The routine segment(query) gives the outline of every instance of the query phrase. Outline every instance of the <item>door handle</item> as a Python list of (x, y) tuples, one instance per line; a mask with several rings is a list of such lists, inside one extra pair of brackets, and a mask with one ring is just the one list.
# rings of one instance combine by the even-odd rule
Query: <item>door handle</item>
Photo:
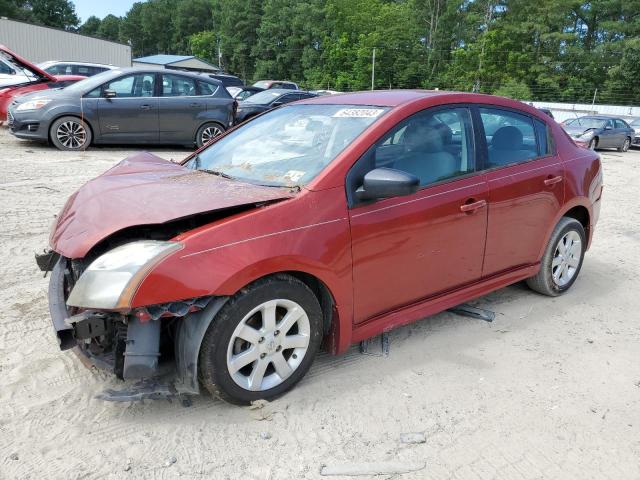
[(139, 107), (144, 110), (148, 110), (152, 108), (152, 106), (148, 104), (144, 104)]
[(201, 104), (197, 103), (192, 103), (191, 102), (190, 107), (195, 108), (197, 108), (201, 106)]
[(460, 206), (460, 211), (466, 213), (472, 213), (481, 208), (485, 207), (487, 203), (486, 204), (486, 200), (474, 201), (474, 199), (469, 199), (466, 203)]
[(544, 180), (544, 185), (547, 186), (551, 186), (555, 184), (563, 181), (563, 177), (561, 176), (557, 176), (553, 177), (550, 177)]

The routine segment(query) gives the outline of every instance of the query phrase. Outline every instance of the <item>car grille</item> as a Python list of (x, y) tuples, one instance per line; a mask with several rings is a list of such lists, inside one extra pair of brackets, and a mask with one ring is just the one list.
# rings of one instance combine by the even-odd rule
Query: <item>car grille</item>
[(640, 145), (640, 136), (635, 136), (633, 140), (633, 144), (636, 145)]
[(10, 111), (8, 111), (7, 114), (7, 119), (8, 127), (11, 128), (13, 127), (14, 122), (14, 118)]

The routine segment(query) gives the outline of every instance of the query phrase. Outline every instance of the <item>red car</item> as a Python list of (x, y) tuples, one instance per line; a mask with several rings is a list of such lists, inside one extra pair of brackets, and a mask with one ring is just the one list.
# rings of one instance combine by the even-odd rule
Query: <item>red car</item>
[(9, 106), (17, 96), (37, 91), (55, 88), (61, 88), (76, 82), (85, 78), (84, 76), (72, 75), (51, 75), (13, 52), (3, 45), (0, 45), (0, 55), (15, 65), (27, 71), (30, 81), (0, 88), (0, 124), (7, 120), (7, 114)]
[[(62, 350), (69, 347), (124, 379), (154, 378), (163, 362), (175, 366), (173, 383), (162, 391), (197, 394), (202, 387), (236, 404), (281, 395), (302, 378), (322, 344), (332, 354), (344, 353), (350, 345), (522, 280), (535, 291), (555, 297), (567, 291), (577, 278), (600, 211), (602, 172), (599, 154), (577, 147), (556, 123), (539, 110), (515, 101), (485, 95), (418, 91), (384, 91), (318, 97), (277, 108), (229, 131), (178, 165), (145, 152), (128, 158), (79, 189), (65, 204), (51, 232), (50, 251), (37, 257), (41, 270), (51, 270), (50, 309)], [(132, 399), (131, 391), (110, 392), (103, 398)]]

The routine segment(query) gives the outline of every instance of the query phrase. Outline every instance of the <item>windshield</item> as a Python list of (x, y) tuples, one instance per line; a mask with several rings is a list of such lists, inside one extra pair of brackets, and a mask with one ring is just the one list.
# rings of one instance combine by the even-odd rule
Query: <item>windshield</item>
[(565, 124), (569, 126), (580, 127), (584, 127), (585, 129), (592, 128), (602, 128), (606, 122), (602, 118), (585, 117), (581, 118), (577, 118), (569, 121)]
[(359, 135), (388, 109), (380, 107), (337, 105), (306, 105), (302, 104), (274, 110), (253, 120), (222, 138), (188, 162), (190, 168), (211, 171), (252, 183), (271, 186), (291, 186), (304, 185), (312, 180), (343, 150)]
[(264, 104), (268, 104), (276, 98), (282, 95), (282, 91), (266, 90), (255, 94), (245, 100), (245, 102), (249, 103)]
[(640, 127), (640, 118), (635, 118), (630, 124), (630, 126), (636, 127)]
[(259, 81), (255, 83), (254, 82), (253, 86), (265, 89), (268, 89), (271, 83), (270, 81)]

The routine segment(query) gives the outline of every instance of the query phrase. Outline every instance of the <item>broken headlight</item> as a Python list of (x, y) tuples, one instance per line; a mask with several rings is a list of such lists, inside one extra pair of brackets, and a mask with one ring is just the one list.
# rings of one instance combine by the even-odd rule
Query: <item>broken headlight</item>
[(68, 305), (84, 308), (103, 309), (129, 309), (135, 291), (148, 272), (158, 263), (170, 254), (182, 248), (182, 244), (174, 242), (146, 240), (133, 242), (117, 247), (102, 255), (92, 262), (79, 278), (72, 290), (67, 301)]

